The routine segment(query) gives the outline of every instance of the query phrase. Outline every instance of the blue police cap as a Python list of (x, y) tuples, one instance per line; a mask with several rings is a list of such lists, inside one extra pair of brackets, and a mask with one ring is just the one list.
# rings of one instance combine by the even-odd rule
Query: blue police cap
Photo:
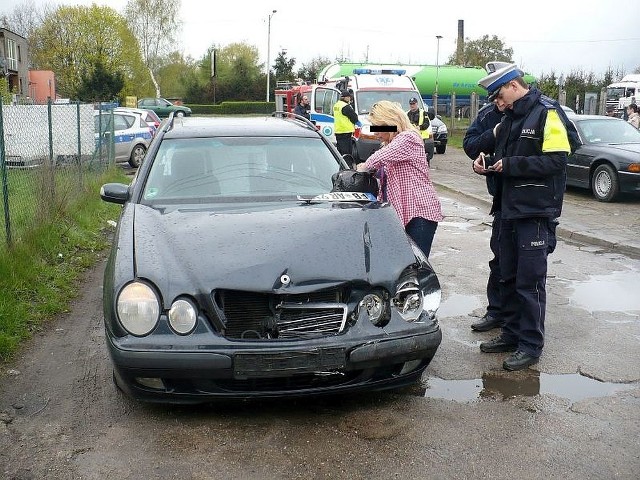
[[(489, 97), (488, 96), (489, 101), (493, 101), (497, 95), (501, 87), (516, 78), (523, 76), (523, 72), (518, 68), (516, 64), (507, 64), (490, 73), (485, 77), (478, 81), (478, 85), (482, 87), (488, 91)], [(490, 69), (489, 65), (487, 65), (487, 69)]]

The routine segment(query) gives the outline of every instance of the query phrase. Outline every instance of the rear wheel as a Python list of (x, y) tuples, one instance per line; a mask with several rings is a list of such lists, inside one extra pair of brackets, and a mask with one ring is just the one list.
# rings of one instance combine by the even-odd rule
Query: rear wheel
[(594, 196), (598, 201), (605, 202), (611, 202), (619, 195), (619, 181), (617, 173), (611, 165), (607, 164), (602, 164), (597, 167), (592, 178), (592, 191)]
[(138, 168), (141, 164), (144, 158), (146, 151), (146, 147), (141, 144), (137, 144), (133, 149), (129, 160), (129, 164), (134, 168)]
[(351, 144), (352, 148), (351, 149), (351, 155), (353, 159), (353, 163), (354, 167), (359, 163), (360, 163), (360, 159), (358, 153), (356, 142), (352, 141)]

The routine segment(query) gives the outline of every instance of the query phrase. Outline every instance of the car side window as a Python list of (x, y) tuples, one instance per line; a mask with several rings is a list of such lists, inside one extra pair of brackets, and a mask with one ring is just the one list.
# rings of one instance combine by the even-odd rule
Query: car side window
[(114, 114), (114, 130), (125, 130), (131, 128), (135, 121), (135, 117), (118, 114)]

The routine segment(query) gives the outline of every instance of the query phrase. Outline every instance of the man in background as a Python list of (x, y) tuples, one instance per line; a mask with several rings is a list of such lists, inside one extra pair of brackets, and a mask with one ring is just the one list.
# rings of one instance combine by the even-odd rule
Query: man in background
[[(358, 121), (358, 115), (350, 104), (351, 98), (351, 94), (348, 90), (343, 89), (340, 95), (340, 99), (333, 105), (334, 126), (334, 130), (337, 143), (337, 148), (341, 155), (352, 154), (352, 135), (355, 130), (355, 125)], [(349, 166), (353, 169), (353, 164)]]
[(434, 154), (434, 143), (431, 137), (431, 123), (428, 115), (424, 110), (419, 107), (417, 98), (413, 97), (409, 100), (409, 111), (407, 111), (407, 115), (411, 123), (419, 128), (421, 137), (423, 138), (427, 160), (429, 164)]
[(310, 120), (310, 109), (309, 100), (307, 96), (303, 95), (301, 99), (298, 103), (294, 109), (294, 114), (302, 116)]

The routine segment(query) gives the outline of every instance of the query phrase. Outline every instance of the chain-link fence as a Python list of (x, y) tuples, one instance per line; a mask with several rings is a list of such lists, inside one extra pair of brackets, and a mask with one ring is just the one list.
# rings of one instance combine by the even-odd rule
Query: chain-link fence
[(50, 103), (46, 105), (3, 105), (0, 98), (0, 187), (2, 214), (0, 225), (5, 242), (0, 242), (10, 246), (17, 243), (46, 220), (64, 218), (65, 207), (79, 197), (91, 176), (100, 175), (112, 161), (114, 135), (96, 134), (105, 130), (99, 126), (104, 116), (96, 114), (93, 104), (74, 103), (59, 105)]

